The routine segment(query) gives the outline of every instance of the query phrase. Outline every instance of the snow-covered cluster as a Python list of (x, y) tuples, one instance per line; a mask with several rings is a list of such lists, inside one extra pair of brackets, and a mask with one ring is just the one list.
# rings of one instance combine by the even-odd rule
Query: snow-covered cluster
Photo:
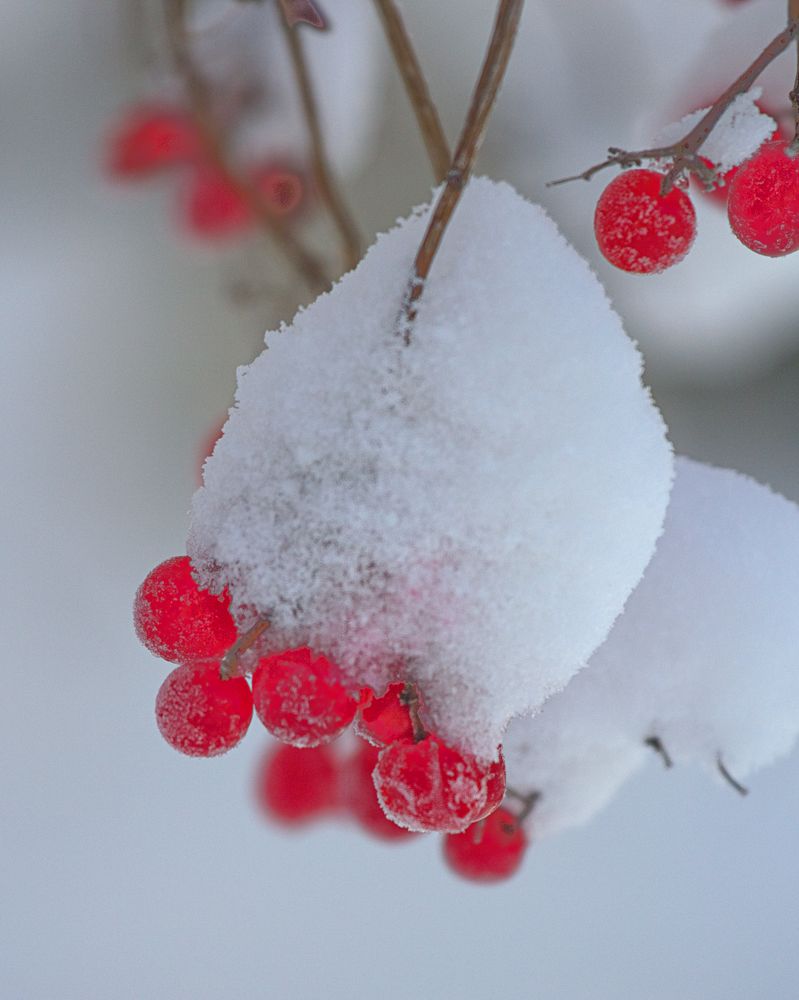
[(605, 644), (565, 690), (551, 699), (538, 717), (513, 722), (505, 744), (510, 783), (542, 793), (535, 815), (536, 832), (543, 835), (587, 820), (641, 764), (646, 753), (645, 741), (656, 737), (673, 762), (692, 761), (716, 772), (720, 762), (738, 780), (789, 751), (799, 734), (799, 619), (795, 607), (799, 584), (799, 507), (745, 476), (680, 458), (662, 536), (652, 561)]
[(236, 404), (193, 503), (189, 553), (207, 586), (228, 586), (243, 618), (255, 611), (269, 619), (268, 642), (279, 648), (308, 644), (334, 657), (354, 682), (378, 687), (399, 676), (417, 682), (438, 733), (477, 755), (492, 756), (510, 717), (534, 712), (581, 668), (604, 639), (651, 557), (664, 518), (673, 465), (661, 418), (641, 382), (641, 360), (595, 277), (543, 212), (503, 184), (473, 179), (450, 225), (426, 287), (409, 347), (396, 333), (398, 312), (430, 210), (420, 210), (377, 241), (358, 268), (298, 316), (290, 327), (267, 335), (267, 351), (240, 373)]

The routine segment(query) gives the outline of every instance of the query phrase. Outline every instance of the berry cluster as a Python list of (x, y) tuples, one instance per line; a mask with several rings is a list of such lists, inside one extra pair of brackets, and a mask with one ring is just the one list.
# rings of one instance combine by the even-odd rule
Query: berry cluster
[[(149, 177), (171, 168), (188, 167), (188, 178), (180, 200), (180, 212), (184, 228), (196, 237), (219, 240), (240, 235), (256, 223), (253, 207), (243, 194), (206, 156), (203, 142), (193, 121), (179, 109), (160, 105), (140, 105), (130, 110), (110, 136), (107, 163), (109, 173), (117, 179), (134, 180)], [(305, 197), (304, 185), (299, 173), (275, 162), (263, 162), (252, 165), (247, 171), (247, 180), (274, 215), (286, 216), (296, 212)]]
[[(469, 877), (504, 877), (518, 866), (525, 842), (521, 826), (500, 809), (506, 789), (501, 746), (496, 761), (486, 761), (449, 745), (426, 726), (421, 695), (412, 681), (397, 681), (380, 694), (367, 687), (357, 689), (331, 659), (306, 647), (271, 652), (257, 657), (250, 684), (242, 669), (239, 655), (255, 644), (267, 626), (263, 620), (239, 636), (227, 591), (218, 596), (198, 587), (187, 556), (170, 558), (155, 568), (138, 588), (134, 605), (134, 623), (138, 637), (153, 654), (178, 664), (159, 689), (155, 714), (160, 732), (170, 745), (188, 756), (216, 756), (234, 747), (247, 732), (254, 713), (282, 746), (266, 763), (259, 782), (259, 799), (273, 815), (286, 822), (298, 822), (341, 807), (379, 837), (398, 838), (409, 832), (440, 832), (452, 836), (445, 853), (452, 867)], [(365, 742), (340, 765), (328, 746), (354, 723), (353, 732)]]
[[(595, 212), (594, 227), (599, 250), (609, 262), (630, 273), (647, 274), (658, 273), (681, 261), (691, 248), (696, 235), (696, 214), (690, 198), (682, 188), (673, 187), (664, 195), (661, 190), (664, 174), (650, 169), (631, 169), (617, 176), (600, 195)], [(724, 174), (729, 222), (733, 232), (746, 247), (764, 256), (783, 256), (799, 249), (799, 157), (792, 152), (790, 142), (781, 138), (771, 138), (748, 161)]]

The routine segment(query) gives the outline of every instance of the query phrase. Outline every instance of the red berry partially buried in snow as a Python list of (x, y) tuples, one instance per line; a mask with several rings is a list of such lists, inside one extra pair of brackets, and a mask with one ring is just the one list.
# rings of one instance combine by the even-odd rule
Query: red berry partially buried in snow
[(500, 807), (487, 818), (473, 825), (462, 833), (446, 835), (443, 842), (443, 851), (446, 862), (455, 873), (471, 881), (487, 883), (505, 880), (514, 874), (521, 865), (528, 843), (528, 839), (521, 825), (509, 810)]
[(403, 682), (390, 684), (384, 694), (378, 697), (373, 696), (361, 705), (355, 728), (357, 734), (376, 746), (381, 747), (402, 739), (412, 739), (414, 732), (410, 713), (407, 704), (401, 700), (407, 685)]
[(190, 756), (209, 757), (224, 753), (236, 745), (245, 735), (252, 717), (252, 696), (246, 678), (238, 677), (223, 680), (220, 675), (220, 665), (216, 663), (183, 664), (171, 672), (162, 685), (156, 698), (156, 718), (159, 729), (165, 740), (182, 753)]
[(696, 234), (696, 217), (690, 198), (679, 188), (673, 187), (665, 196), (660, 194), (663, 175), (653, 170), (635, 169), (620, 173), (603, 191), (597, 203), (594, 221), (595, 234), (600, 251), (610, 263), (627, 272), (643, 274), (657, 273), (679, 262), (688, 253)]
[(137, 591), (134, 602), (134, 624), (138, 638), (155, 655), (173, 662), (205, 660), (221, 657), (236, 640), (237, 630), (229, 609), (230, 598), (226, 591), (219, 597), (199, 588), (192, 575), (189, 557), (181, 556), (166, 560), (149, 573)]
[(153, 105), (134, 108), (120, 124), (110, 140), (108, 159), (108, 169), (114, 176), (125, 178), (149, 175), (162, 169), (190, 161), (198, 155), (200, 144), (196, 129), (188, 116), (177, 110), (167, 107)]
[(309, 648), (304, 647), (268, 656), (260, 660), (253, 674), (253, 694), (256, 713), (264, 725), (278, 740), (299, 747), (310, 747), (329, 742), (337, 737), (353, 720), (358, 702), (349, 692), (339, 668), (324, 656), (313, 654)]
[(338, 767), (336, 757), (329, 747), (301, 748), (285, 745), (270, 748), (264, 757), (258, 771), (256, 781), (256, 795), (258, 803), (267, 815), (281, 823), (292, 826), (305, 824), (335, 809), (338, 803)]
[(745, 246), (759, 254), (774, 257), (787, 255), (799, 249), (799, 156), (789, 154), (790, 144), (782, 140), (764, 144), (753, 157), (740, 166), (731, 184), (728, 202), (729, 222), (734, 233)]
[(434, 736), (428, 736), (417, 743), (405, 740), (394, 743), (380, 752), (373, 778), (380, 802), (387, 816), (401, 826), (417, 831), (461, 832), (490, 810), (489, 796), (495, 800), (499, 784), (504, 790), (504, 764), (501, 758), (496, 762), (487, 762), (452, 748)]
[(393, 823), (385, 814), (378, 801), (372, 777), (372, 773), (376, 765), (379, 752), (376, 748), (367, 744), (360, 744), (354, 753), (343, 762), (341, 774), (342, 802), (362, 828), (374, 837), (384, 840), (398, 840), (413, 836), (410, 831)]

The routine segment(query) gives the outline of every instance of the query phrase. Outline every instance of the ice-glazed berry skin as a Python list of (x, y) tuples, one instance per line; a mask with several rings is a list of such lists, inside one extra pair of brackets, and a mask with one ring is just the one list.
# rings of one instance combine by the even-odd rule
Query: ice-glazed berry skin
[(134, 625), (138, 638), (154, 655), (175, 663), (214, 659), (222, 656), (236, 640), (237, 630), (229, 609), (230, 598), (226, 592), (219, 596), (199, 588), (191, 573), (191, 565), (187, 556), (169, 558), (150, 572), (137, 591), (134, 602)]
[(361, 828), (377, 839), (388, 841), (403, 840), (413, 836), (411, 831), (392, 822), (385, 814), (378, 800), (372, 777), (379, 753), (378, 748), (362, 742), (352, 755), (343, 762), (341, 774), (341, 793), (342, 803)]
[(495, 762), (486, 762), (450, 747), (434, 736), (428, 736), (420, 741), (404, 740), (393, 743), (380, 752), (373, 776), (379, 800), (387, 816), (401, 826), (420, 832), (462, 832), (478, 819), (485, 816), (490, 808), (489, 795), (495, 802), (499, 783), (505, 790), (504, 763), (501, 758)]
[(256, 714), (269, 732), (282, 742), (299, 747), (311, 747), (332, 741), (352, 722), (357, 708), (357, 702), (345, 685), (340, 669), (323, 655), (314, 654), (309, 648), (304, 647), (271, 655), (260, 660), (253, 674), (253, 695)]
[(600, 195), (595, 211), (594, 226), (597, 242), (602, 255), (613, 265), (629, 273), (650, 274), (661, 272), (682, 260), (690, 249), (696, 234), (696, 216), (691, 200), (684, 191), (674, 186), (665, 196), (660, 193), (663, 174), (651, 170), (633, 169), (619, 174)]
[(188, 756), (207, 757), (223, 754), (239, 743), (246, 733), (252, 717), (252, 697), (248, 681), (242, 677), (222, 679), (218, 663), (185, 663), (171, 672), (160, 688), (156, 700), (156, 720), (162, 736), (175, 749)]
[(200, 140), (196, 129), (188, 116), (173, 108), (156, 105), (143, 105), (132, 109), (120, 123), (110, 138), (108, 153), (108, 172), (115, 177), (129, 179), (148, 176), (166, 168), (189, 162), (199, 155), (200, 149)]
[(468, 880), (483, 883), (503, 881), (514, 875), (522, 863), (528, 844), (528, 839), (522, 827), (508, 809), (500, 808), (485, 820), (473, 825), (462, 833), (447, 835), (443, 841), (443, 853), (448, 866), (458, 875)]
[(728, 215), (731, 228), (738, 239), (748, 248), (761, 255), (776, 257), (792, 253), (799, 249), (799, 156), (789, 155), (789, 143), (781, 140), (764, 144), (754, 156), (739, 168), (731, 183), (728, 201)]
[(339, 769), (336, 757), (329, 747), (299, 748), (287, 745), (278, 745), (270, 748), (264, 756), (256, 776), (256, 798), (260, 808), (271, 818), (289, 827), (306, 824), (335, 810), (338, 804)]

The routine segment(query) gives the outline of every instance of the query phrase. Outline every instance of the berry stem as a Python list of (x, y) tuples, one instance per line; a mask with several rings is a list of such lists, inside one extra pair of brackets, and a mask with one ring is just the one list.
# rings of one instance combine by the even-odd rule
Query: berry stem
[(224, 679), (229, 679), (236, 676), (240, 655), (250, 649), (269, 626), (269, 621), (260, 618), (251, 628), (241, 635), (238, 638), (225, 655), (220, 664), (220, 676)]
[(464, 126), (443, 188), (440, 193), (422, 243), (417, 254), (398, 322), (398, 331), (407, 347), (411, 341), (412, 330), (427, 277), (448, 225), (470, 176), (485, 133), (486, 127), (507, 67), (516, 37), (524, 0), (499, 0), (492, 34)]
[[(623, 167), (640, 166), (644, 160), (672, 160), (671, 166), (664, 175), (661, 190), (663, 196), (668, 193), (682, 174), (689, 170), (703, 178), (707, 170), (702, 163), (698, 151), (729, 106), (738, 96), (747, 92), (765, 69), (796, 39), (799, 32), (799, 18), (792, 16), (787, 27), (770, 42), (740, 76), (729, 86), (694, 127), (676, 144), (629, 152), (616, 147), (609, 147), (607, 159), (586, 169), (582, 173), (549, 182), (550, 187), (577, 180), (589, 180), (597, 173), (612, 165)], [(791, 4), (795, 4), (797, 0), (790, 0)]]
[(375, 0), (395, 62), (400, 73), (428, 154), (436, 181), (440, 183), (444, 181), (451, 161), (451, 152), (435, 105), (432, 100), (427, 83), (398, 8), (393, 0)]
[(414, 684), (407, 682), (400, 696), (401, 703), (407, 707), (413, 731), (413, 739), (415, 743), (422, 742), (427, 736), (427, 732), (421, 720), (419, 709), (419, 697), (418, 692)]
[(541, 793), (535, 790), (525, 794), (518, 791), (510, 787), (506, 787), (506, 795), (515, 799), (521, 803), (522, 807), (519, 812), (514, 814), (516, 824), (521, 825), (526, 818), (531, 814), (536, 804), (541, 798)]
[[(799, 39), (797, 39), (797, 72), (793, 88), (789, 95), (790, 101), (793, 109), (795, 124), (794, 137), (789, 147), (789, 152), (793, 155), (799, 155)], [(796, 23), (799, 19), (799, 0), (788, 0), (788, 18), (789, 24)]]
[(335, 226), (340, 238), (346, 270), (354, 268), (361, 256), (360, 236), (331, 169), (320, 121), (317, 103), (310, 76), (301, 36), (296, 25), (292, 26), (284, 6), (280, 20), (290, 57), (307, 127), (310, 145), (312, 171), (318, 192)]
[(665, 768), (669, 769), (673, 767), (673, 760), (659, 736), (654, 735), (644, 739), (644, 745), (650, 748), (659, 755)]
[(724, 764), (721, 754), (719, 753), (716, 758), (717, 768), (722, 777), (730, 784), (732, 788), (742, 796), (748, 795), (748, 788), (735, 779)]
[(313, 253), (306, 248), (290, 230), (287, 224), (273, 212), (258, 190), (229, 160), (225, 142), (215, 117), (210, 86), (193, 58), (186, 21), (189, 0), (165, 0), (165, 13), (168, 41), (173, 60), (186, 87), (193, 117), (209, 160), (252, 211), (262, 228), (280, 247), (287, 259), (303, 278), (312, 291), (321, 291), (328, 287), (329, 280), (321, 263)]

